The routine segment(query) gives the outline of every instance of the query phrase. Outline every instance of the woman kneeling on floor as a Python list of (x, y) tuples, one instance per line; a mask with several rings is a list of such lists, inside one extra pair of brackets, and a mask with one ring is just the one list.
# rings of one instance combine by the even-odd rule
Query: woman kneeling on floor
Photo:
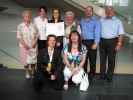
[(67, 46), (64, 47), (64, 62), (65, 66), (64, 71), (64, 77), (65, 81), (64, 88), (66, 91), (68, 88), (68, 82), (71, 77), (72, 77), (72, 81), (76, 84), (79, 84), (80, 82), (80, 81), (79, 77), (84, 73), (83, 66), (85, 62), (87, 50), (85, 46), (83, 45), (82, 44), (80, 34), (76, 31), (72, 31), (69, 36), (69, 43), (65, 45)]

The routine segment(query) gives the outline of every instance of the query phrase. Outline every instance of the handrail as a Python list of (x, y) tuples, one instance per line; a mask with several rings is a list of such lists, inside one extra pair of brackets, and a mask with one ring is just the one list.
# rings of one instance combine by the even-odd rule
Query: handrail
[(18, 59), (14, 56), (5, 51), (6, 50), (0, 49), (0, 51), (9, 57), (17, 61), (18, 62), (20, 62), (19, 59)]
[(79, 0), (63, 0), (66, 2), (74, 6), (83, 11), (84, 8), (90, 5), (94, 8), (94, 13), (99, 16), (104, 17), (105, 17), (105, 12), (103, 8), (98, 6), (99, 5), (96, 5), (92, 3), (87, 0), (81, 0), (83, 1)]
[[(81, 11), (83, 11), (83, 9), (86, 5), (90, 5), (94, 7), (94, 11), (96, 15), (101, 16), (101, 17), (105, 17), (104, 6), (105, 4), (102, 5), (101, 7), (100, 5), (96, 4), (96, 2), (94, 3), (94, 1), (93, 0), (92, 1), (91, 0), (83, 0), (81, 1), (81, 0), (64, 0), (66, 2), (78, 8), (78, 9), (80, 9)], [(124, 20), (123, 20), (128, 22), (129, 19), (128, 16), (124, 15), (118, 11), (115, 11), (116, 14), (119, 17)], [(81, 4), (80, 2), (82, 2)], [(93, 2), (92, 2), (93, 1)]]

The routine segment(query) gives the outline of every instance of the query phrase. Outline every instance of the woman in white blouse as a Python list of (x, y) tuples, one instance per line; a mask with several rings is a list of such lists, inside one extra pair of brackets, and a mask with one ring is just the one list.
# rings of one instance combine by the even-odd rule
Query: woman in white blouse
[(38, 44), (38, 48), (39, 50), (45, 48), (46, 46), (46, 42), (47, 38), (46, 33), (46, 24), (48, 23), (47, 16), (47, 8), (44, 6), (40, 6), (42, 7), (39, 7), (38, 11), (38, 15), (35, 19), (34, 17), (34, 23), (37, 29), (38, 35), (39, 33)]

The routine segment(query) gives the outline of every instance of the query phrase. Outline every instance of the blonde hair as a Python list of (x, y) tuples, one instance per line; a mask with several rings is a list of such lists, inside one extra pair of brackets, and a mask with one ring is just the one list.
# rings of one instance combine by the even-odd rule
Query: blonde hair
[(25, 10), (24, 10), (22, 14), (23, 18), (25, 15), (29, 15), (31, 18), (32, 14), (32, 11), (29, 9)]

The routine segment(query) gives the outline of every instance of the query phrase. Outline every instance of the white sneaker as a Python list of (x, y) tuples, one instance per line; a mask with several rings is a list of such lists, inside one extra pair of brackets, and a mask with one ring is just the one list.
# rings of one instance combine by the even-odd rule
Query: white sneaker
[(68, 90), (68, 84), (64, 84), (64, 90)]
[(25, 77), (26, 79), (30, 79), (30, 75), (28, 74), (26, 74)]

